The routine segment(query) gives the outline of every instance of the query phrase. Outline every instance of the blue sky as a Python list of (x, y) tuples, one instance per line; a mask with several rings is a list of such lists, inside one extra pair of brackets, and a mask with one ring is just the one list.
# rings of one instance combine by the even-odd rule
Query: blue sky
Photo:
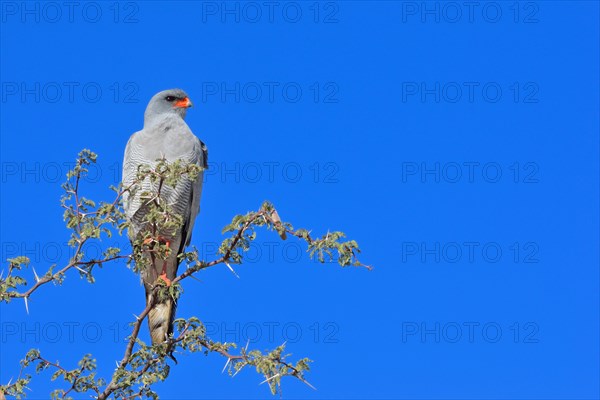
[[(192, 242), (210, 257), (221, 238), (220, 231), (233, 215), (257, 208), (265, 198), (275, 203), (284, 219), (318, 234), (341, 229), (362, 246), (362, 260), (376, 268), (372, 271), (311, 263), (298, 242), (280, 242), (274, 233), (261, 231), (247, 263), (237, 268), (238, 280), (222, 265), (185, 282), (177, 316), (202, 318), (215, 339), (233, 341), (266, 350), (287, 341), (290, 354), (315, 360), (308, 378), (317, 391), (289, 378), (283, 382), (283, 398), (432, 399), (450, 398), (589, 399), (599, 398), (599, 355), (598, 14), (598, 2), (481, 2), (476, 5), (436, 2), (215, 2), (31, 3), (1, 2), (1, 259), (26, 254), (39, 273), (68, 259), (67, 237), (59, 206), (60, 182), (80, 149), (91, 148), (100, 158), (82, 189), (90, 199), (110, 200), (109, 185), (119, 183), (122, 154), (129, 135), (142, 127), (144, 109), (152, 94), (171, 87), (185, 88), (194, 103), (186, 122), (208, 146), (210, 166)], [(47, 285), (31, 296), (28, 315), (22, 301), (0, 305), (0, 382), (18, 376), (18, 362), (30, 347), (40, 348), (44, 356), (71, 368), (88, 351), (97, 358), (100, 374), (109, 377), (123, 352), (128, 322), (145, 307), (138, 276), (117, 262), (97, 271), (93, 286), (71, 272), (62, 287)], [(163, 399), (272, 398), (260, 377), (249, 369), (232, 379), (221, 373), (222, 357), (182, 354), (167, 381), (156, 386)], [(46, 373), (33, 379), (29, 398), (46, 398), (54, 385)], [(115, 237), (89, 248), (93, 251), (127, 240)]]

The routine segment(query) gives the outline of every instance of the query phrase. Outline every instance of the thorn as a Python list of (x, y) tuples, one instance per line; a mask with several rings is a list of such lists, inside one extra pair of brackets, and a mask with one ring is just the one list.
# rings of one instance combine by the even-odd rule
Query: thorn
[(280, 347), (284, 347), (287, 343), (287, 339), (286, 341), (284, 341)]
[[(282, 227), (282, 224), (281, 219), (276, 209), (273, 209), (270, 216), (272, 220), (274, 225), (277, 227)], [(287, 237), (284, 229), (280, 234), (278, 230), (278, 232), (282, 240), (286, 240)]]
[(301, 381), (314, 390), (317, 390), (314, 386), (304, 379), (303, 378), (299, 378)]
[(119, 362), (117, 361), (115, 361), (117, 369), (119, 368)]
[(203, 283), (200, 279), (196, 277), (192, 274), (193, 275), (189, 275), (190, 278), (192, 278), (201, 283)]
[(223, 374), (228, 365), (231, 359), (229, 358), (228, 358), (226, 363), (222, 370), (222, 372)]
[(132, 314), (136, 319), (138, 322), (140, 319), (137, 315), (133, 314)]
[(36, 283), (40, 281), (40, 280), (36, 272), (34, 267), (32, 265), (32, 269), (36, 280)]
[(247, 353), (247, 349), (248, 349), (250, 343), (250, 339), (248, 339), (247, 344), (245, 347), (244, 352)]
[(24, 300), (27, 314), (29, 314), (28, 303), (28, 298), (26, 297), (24, 297)]
[(265, 380), (258, 385), (261, 385), (279, 376), (280, 374), (281, 373), (277, 373), (277, 374)]
[(239, 369), (232, 375), (232, 378), (236, 376), (243, 368), (243, 367)]
[(3, 269), (0, 273), (0, 279), (1, 281), (4, 273), (4, 270)]
[(80, 268), (76, 265), (75, 264), (75, 268), (79, 270), (80, 272), (87, 275), (88, 274), (90, 273), (88, 272), (87, 272)]
[(238, 279), (240, 278), (228, 262), (225, 262), (226, 265), (230, 270)]

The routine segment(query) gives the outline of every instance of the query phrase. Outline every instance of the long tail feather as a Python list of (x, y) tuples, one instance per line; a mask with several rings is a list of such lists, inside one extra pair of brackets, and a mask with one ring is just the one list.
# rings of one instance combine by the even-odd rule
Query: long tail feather
[[(173, 332), (173, 324), (177, 304), (173, 298), (168, 297), (156, 301), (148, 315), (148, 321), (151, 338), (153, 344), (163, 343)], [(168, 257), (167, 260), (153, 259), (148, 253), (147, 255), (152, 262), (142, 273), (146, 294), (146, 305), (151, 304), (153, 288), (156, 283), (161, 272), (164, 268), (168, 279), (174, 279), (176, 275), (178, 263), (177, 256), (174, 254)]]
[[(152, 344), (156, 344), (163, 343), (173, 332), (173, 324), (176, 308), (176, 304), (174, 300), (169, 298), (155, 304), (150, 311), (148, 315), (148, 321)], [(147, 305), (151, 300), (151, 294), (147, 292)]]

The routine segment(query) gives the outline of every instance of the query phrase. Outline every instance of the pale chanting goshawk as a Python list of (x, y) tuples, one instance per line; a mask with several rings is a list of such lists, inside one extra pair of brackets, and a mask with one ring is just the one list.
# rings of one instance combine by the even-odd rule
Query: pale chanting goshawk
[[(147, 165), (153, 168), (159, 159), (165, 159), (169, 163), (179, 160), (186, 164), (193, 163), (205, 169), (207, 165), (207, 149), (203, 142), (194, 135), (184, 120), (187, 109), (193, 105), (187, 94), (181, 89), (171, 89), (156, 93), (149, 102), (145, 111), (143, 129), (133, 134), (128, 141), (125, 151), (123, 163), (123, 186), (128, 187), (134, 183), (140, 165)], [(183, 176), (174, 188), (163, 184), (160, 189), (160, 201), (164, 201), (171, 206), (171, 210), (183, 218), (183, 225), (175, 232), (158, 232), (159, 240), (170, 248), (166, 260), (151, 257), (148, 250), (143, 256), (152, 260), (149, 266), (141, 271), (142, 278), (145, 288), (147, 305), (151, 300), (152, 290), (158, 279), (163, 279), (168, 285), (176, 277), (179, 262), (178, 257), (190, 243), (195, 219), (199, 212), (203, 178), (202, 171), (194, 182)], [(123, 199), (125, 214), (130, 223), (129, 236), (132, 242), (146, 233), (149, 227), (145, 221), (148, 210), (147, 200), (139, 198), (142, 192), (158, 193), (158, 183), (151, 183), (148, 178), (137, 185), (137, 189), (132, 197), (125, 192)], [(169, 298), (156, 303), (148, 314), (150, 333), (153, 344), (162, 343), (172, 333), (176, 302)]]

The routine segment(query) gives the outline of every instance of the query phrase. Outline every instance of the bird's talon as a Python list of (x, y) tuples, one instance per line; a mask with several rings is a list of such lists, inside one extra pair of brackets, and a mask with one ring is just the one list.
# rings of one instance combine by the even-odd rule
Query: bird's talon
[(165, 282), (167, 287), (171, 286), (172, 282), (168, 277), (167, 279), (166, 273), (164, 273), (159, 276), (159, 279), (161, 279)]

